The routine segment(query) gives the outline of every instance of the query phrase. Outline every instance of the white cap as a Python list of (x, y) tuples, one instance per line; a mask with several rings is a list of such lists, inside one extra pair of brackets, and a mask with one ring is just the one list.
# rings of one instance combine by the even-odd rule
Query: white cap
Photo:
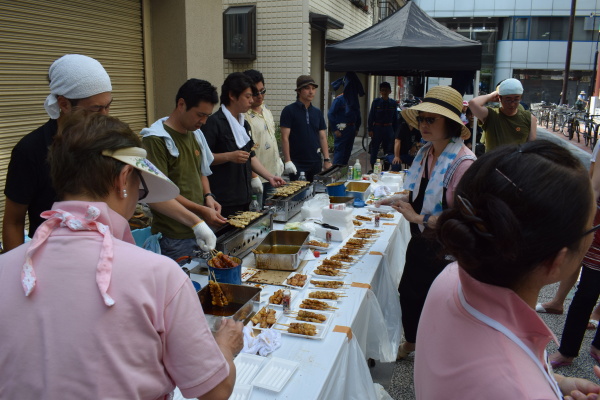
[(523, 95), (523, 86), (519, 80), (512, 78), (510, 78), (503, 81), (499, 86), (499, 95), (503, 96), (506, 95)]

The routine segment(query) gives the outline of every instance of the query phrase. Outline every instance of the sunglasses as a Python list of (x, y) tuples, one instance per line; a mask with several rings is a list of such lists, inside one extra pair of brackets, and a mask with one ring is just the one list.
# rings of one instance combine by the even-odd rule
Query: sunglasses
[(146, 198), (149, 193), (149, 191), (145, 181), (141, 173), (138, 169), (135, 169), (135, 170), (139, 177), (142, 188), (139, 188), (138, 198), (138, 202)]
[(428, 125), (430, 125), (434, 123), (437, 119), (441, 119), (445, 117), (425, 117), (417, 116), (416, 119), (418, 123), (425, 123)]
[(257, 93), (252, 95), (254, 96), (252, 97), (258, 97), (259, 95), (263, 95), (263, 97), (266, 93), (267, 91), (268, 90), (264, 89), (260, 91), (255, 92)]

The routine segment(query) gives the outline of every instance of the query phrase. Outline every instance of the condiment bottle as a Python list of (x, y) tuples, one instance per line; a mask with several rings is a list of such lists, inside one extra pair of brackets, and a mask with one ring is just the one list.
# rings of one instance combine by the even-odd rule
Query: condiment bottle
[(282, 301), (282, 305), (284, 314), (288, 314), (290, 311), (291, 295), (291, 291), (288, 289), (284, 289), (283, 294)]
[(377, 213), (374, 218), (374, 225), (376, 228), (380, 226), (380, 217), (379, 213)]

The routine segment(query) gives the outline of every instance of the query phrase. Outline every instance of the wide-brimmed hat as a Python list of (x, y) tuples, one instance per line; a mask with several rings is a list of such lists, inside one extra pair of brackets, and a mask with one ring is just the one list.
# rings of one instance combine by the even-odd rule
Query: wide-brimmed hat
[(581, 91), (580, 94), (584, 94), (585, 96), (586, 92), (585, 91)]
[(419, 112), (426, 112), (438, 114), (446, 117), (460, 124), (461, 128), (461, 138), (468, 138), (471, 134), (469, 130), (463, 123), (460, 117), (462, 110), (463, 99), (460, 93), (454, 89), (448, 86), (437, 86), (430, 89), (422, 100), (422, 103), (402, 111), (402, 116), (408, 124), (414, 128), (419, 129), (418, 123), (416, 119)]
[(122, 162), (130, 165), (140, 171), (148, 189), (148, 196), (142, 200), (147, 203), (161, 202), (173, 199), (179, 194), (179, 188), (146, 158), (147, 153), (145, 149), (137, 147), (130, 147), (113, 150), (103, 150), (102, 155), (114, 158)]
[(309, 75), (302, 75), (297, 78), (296, 88), (295, 90), (297, 91), (309, 85), (312, 85), (316, 87), (314, 88), (318, 88), (318, 85), (316, 84), (314, 79)]

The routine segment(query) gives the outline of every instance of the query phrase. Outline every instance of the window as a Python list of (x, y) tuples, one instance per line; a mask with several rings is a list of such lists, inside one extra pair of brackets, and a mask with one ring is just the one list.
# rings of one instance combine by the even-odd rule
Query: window
[(514, 17), (513, 28), (514, 26), (513, 33), (513, 40), (529, 40), (529, 21), (530, 21), (529, 17)]
[(237, 7), (230, 7), (223, 13), (223, 42), (224, 58), (229, 59), (233, 59), (252, 60), (256, 59), (256, 6), (239, 6)]

